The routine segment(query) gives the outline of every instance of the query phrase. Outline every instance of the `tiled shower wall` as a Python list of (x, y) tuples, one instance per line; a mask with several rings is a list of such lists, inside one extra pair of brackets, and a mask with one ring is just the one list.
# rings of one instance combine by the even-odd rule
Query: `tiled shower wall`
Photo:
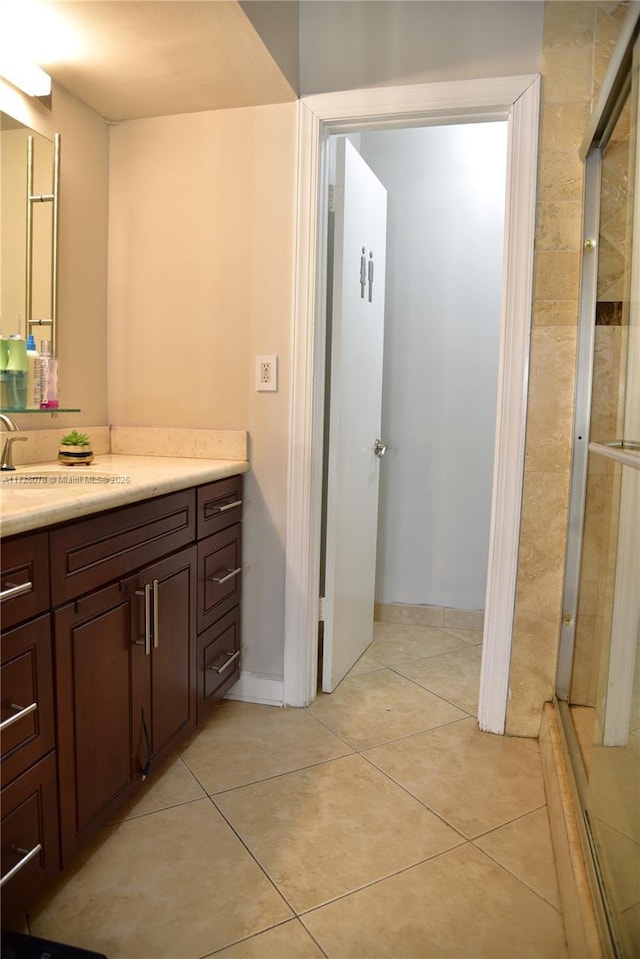
[(506, 732), (512, 735), (538, 736), (542, 703), (553, 698), (557, 664), (568, 519), (582, 237), (583, 166), (578, 153), (587, 125), (590, 111), (625, 14), (625, 6), (616, 2), (570, 2), (550, 0), (545, 4), (543, 44), (541, 123), (540, 127), (534, 291), (524, 483), (513, 644)]

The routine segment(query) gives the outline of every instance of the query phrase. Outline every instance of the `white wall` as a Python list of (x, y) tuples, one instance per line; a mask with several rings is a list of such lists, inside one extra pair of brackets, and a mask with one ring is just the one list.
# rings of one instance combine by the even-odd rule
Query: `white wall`
[[(300, 95), (366, 87), (535, 73), (540, 71), (544, 3), (537, 0), (432, 0), (428, 3), (416, 0), (342, 0), (303, 0), (299, 6)], [(262, 34), (269, 45), (269, 34)]]
[[(297, 105), (291, 103), (130, 121), (112, 128), (109, 269), (109, 412), (112, 423), (131, 425), (249, 430), (252, 471), (246, 476), (243, 575), (244, 670), (282, 679), (284, 644), (284, 555), (287, 477), (290, 330), (292, 309), (295, 220)], [(278, 393), (255, 393), (255, 354), (275, 354), (280, 356)]]
[(389, 191), (389, 210), (383, 416), (383, 440), (390, 448), (382, 464), (376, 601), (380, 602), (435, 605), (467, 609), (483, 609), (486, 581), (496, 399), (502, 271), (502, 246), (506, 173), (507, 123), (502, 122), (367, 133), (362, 136), (362, 154)]

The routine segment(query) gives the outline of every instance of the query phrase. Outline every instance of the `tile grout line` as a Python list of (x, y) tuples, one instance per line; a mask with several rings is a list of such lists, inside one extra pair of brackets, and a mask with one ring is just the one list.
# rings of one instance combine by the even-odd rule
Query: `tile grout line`
[[(333, 730), (324, 720), (312, 713), (308, 713), (326, 729), (356, 752), (360, 753), (366, 750), (394, 744), (403, 740), (437, 729), (470, 719), (477, 719), (473, 715), (467, 713), (463, 716), (433, 726), (429, 726), (395, 738), (378, 743), (373, 743), (362, 746), (355, 746), (349, 742)], [(305, 711), (310, 707), (304, 707)]]
[(492, 862), (517, 881), (527, 889), (534, 894), (557, 913), (562, 919), (563, 915), (562, 907), (558, 908), (537, 890), (523, 879), (485, 850), (478, 846), (474, 840), (470, 840), (471, 845), (481, 853), (488, 857)]
[(414, 794), (405, 786), (393, 778), (387, 771), (380, 768), (364, 754), (360, 754), (363, 759), (373, 768), (383, 775), (391, 782), (429, 811), (433, 815), (446, 826), (454, 831), (463, 839), (463, 843), (456, 844), (459, 846), (472, 841), (469, 837), (464, 834), (461, 830), (450, 822), (440, 813), (434, 809), (426, 802)]
[(207, 796), (210, 802), (243, 846), (285, 904), (291, 911), (294, 916), (297, 916), (297, 912), (281, 890), (278, 887), (275, 882), (239, 833), (221, 809), (217, 805), (213, 797)]
[(269, 926), (264, 929), (234, 941), (223, 946), (213, 952), (207, 953), (198, 959), (209, 959), (221, 953), (234, 946), (249, 942), (262, 934), (284, 926), (292, 922), (298, 922), (313, 941), (318, 947), (325, 959), (329, 959), (328, 955), (312, 934), (302, 922), (298, 915), (293, 915), (295, 916)]
[[(472, 713), (467, 709), (454, 701), (446, 699), (445, 697), (426, 686), (423, 685), (416, 680), (406, 676), (393, 667), (385, 667), (387, 668), (396, 675), (400, 676), (419, 688), (429, 693), (444, 702), (458, 709), (467, 714), (469, 717), (477, 719), (477, 713)], [(418, 660), (414, 662), (421, 662)]]

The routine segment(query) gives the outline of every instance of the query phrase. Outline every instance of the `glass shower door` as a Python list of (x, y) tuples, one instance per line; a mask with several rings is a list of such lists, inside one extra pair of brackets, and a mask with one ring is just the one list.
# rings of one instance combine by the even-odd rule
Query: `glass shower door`
[[(638, 648), (640, 640), (640, 453), (626, 453), (627, 463), (601, 453), (593, 443), (590, 455), (592, 475), (598, 476), (602, 493), (596, 502), (601, 532), (599, 577), (593, 618), (594, 646), (594, 706), (571, 704), (571, 715), (578, 734), (585, 770), (584, 810), (615, 942), (622, 957), (640, 956), (640, 652)], [(639, 459), (637, 463), (628, 465), (633, 454)], [(591, 594), (587, 579), (583, 587)]]
[[(589, 838), (615, 953), (628, 959), (640, 955), (640, 347), (640, 196), (636, 139), (638, 112), (638, 43), (630, 76), (621, 86), (617, 104), (600, 128), (602, 134), (587, 156), (587, 196), (585, 208), (586, 227), (597, 225), (597, 236), (586, 239), (584, 295), (588, 307), (583, 314), (581, 336), (588, 347), (582, 358), (591, 371), (588, 386), (588, 458), (580, 465), (581, 450), (576, 443), (574, 470), (582, 472), (582, 488), (574, 475), (573, 499), (579, 503), (579, 575), (572, 601), (566, 602), (565, 627), (571, 631), (571, 642), (561, 653), (558, 694), (569, 741), (576, 746), (573, 759)], [(577, 441), (587, 439), (578, 425)], [(588, 258), (597, 254), (597, 268)]]

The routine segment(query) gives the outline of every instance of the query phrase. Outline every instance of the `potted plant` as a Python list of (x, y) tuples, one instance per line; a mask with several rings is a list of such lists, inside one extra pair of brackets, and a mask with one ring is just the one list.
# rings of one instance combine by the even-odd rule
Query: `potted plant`
[(58, 453), (58, 461), (63, 464), (70, 466), (80, 465), (87, 466), (93, 461), (94, 457), (89, 436), (74, 429), (72, 431), (61, 438)]

